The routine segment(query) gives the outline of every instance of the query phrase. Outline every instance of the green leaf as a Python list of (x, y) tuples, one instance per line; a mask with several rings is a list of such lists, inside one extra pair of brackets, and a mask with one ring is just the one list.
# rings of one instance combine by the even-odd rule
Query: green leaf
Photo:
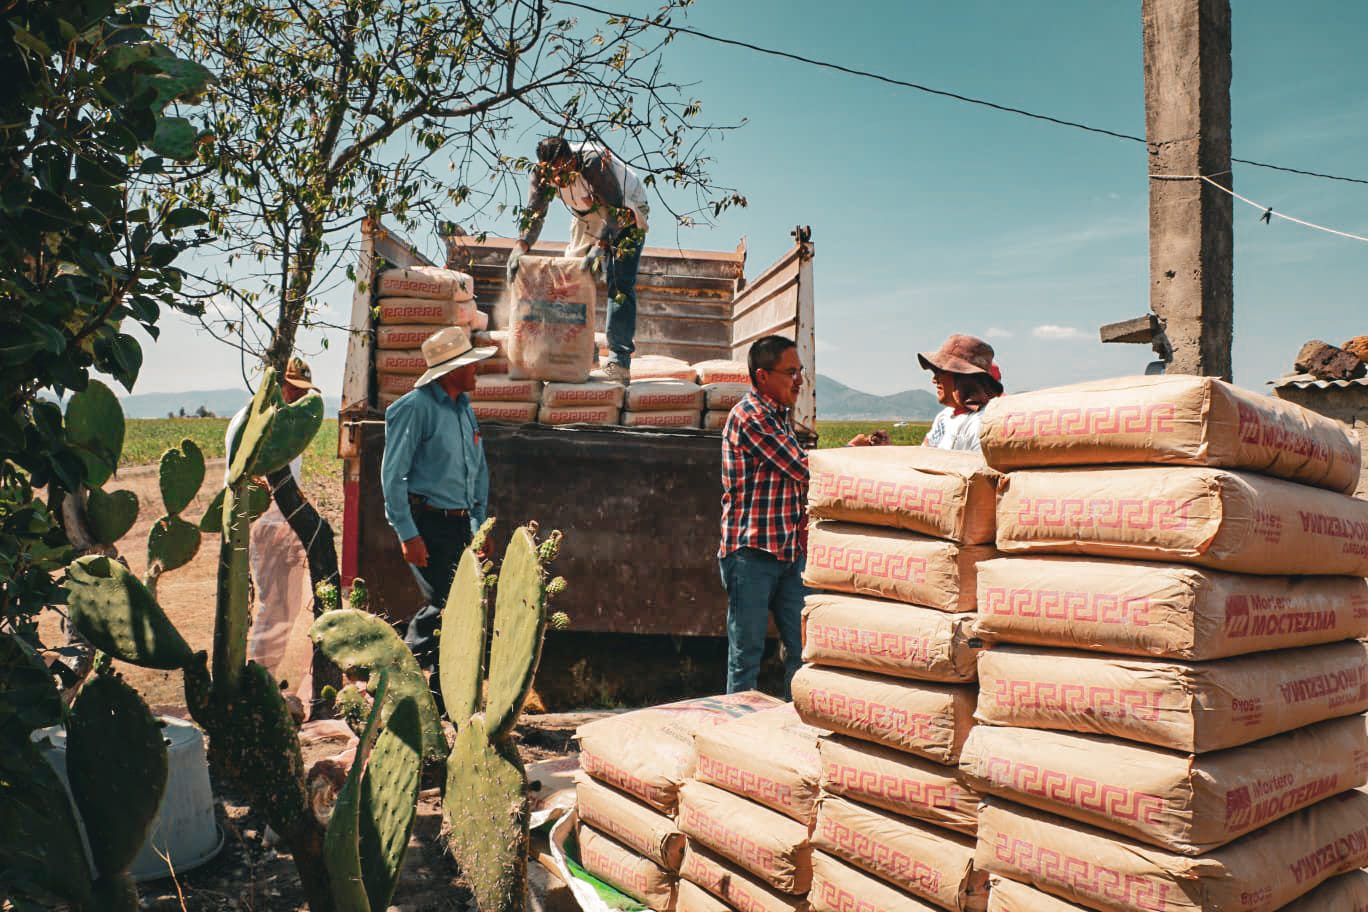
[(26, 734), (0, 741), (0, 858), (5, 858), (6, 880), (21, 879), (83, 908), (91, 908), (93, 886), (74, 810), (63, 784), (38, 747)]
[(10, 25), (14, 35), (14, 42), (45, 58), (51, 57), (53, 52), (43, 40), (18, 25), (15, 21), (11, 20)]
[(91, 534), (101, 544), (112, 546), (128, 533), (138, 516), (139, 502), (135, 493), (124, 489), (106, 493), (102, 488), (90, 488), (86, 504), (86, 516)]
[(0, 638), (0, 732), (13, 725), (16, 733), (26, 737), (33, 730), (60, 722), (62, 714), (62, 703), (51, 674), (43, 661), (29, 644), (11, 634), (2, 634)]
[(97, 366), (120, 382), (130, 393), (142, 366), (143, 356), (139, 343), (131, 336), (121, 333), (101, 338), (96, 344), (95, 349)]
[(169, 213), (165, 220), (165, 225), (172, 229), (182, 229), (208, 223), (208, 217), (202, 210), (182, 207)]
[(194, 158), (198, 132), (190, 121), (182, 117), (159, 116), (156, 120), (156, 128), (148, 147), (160, 155), (179, 161), (184, 161)]
[(118, 466), (125, 435), (125, 421), (121, 406), (112, 391), (102, 382), (92, 379), (85, 390), (73, 395), (67, 405), (65, 427), (67, 441), (77, 453), (85, 467), (86, 482), (93, 487), (102, 486)]

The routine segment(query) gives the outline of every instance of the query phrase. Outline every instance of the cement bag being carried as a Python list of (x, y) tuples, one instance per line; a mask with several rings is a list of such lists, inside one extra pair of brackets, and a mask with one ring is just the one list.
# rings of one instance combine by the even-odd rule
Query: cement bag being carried
[(418, 350), (426, 339), (440, 331), (442, 327), (433, 325), (381, 325), (375, 328), (377, 350)]
[(596, 288), (593, 277), (581, 268), (578, 259), (523, 256), (514, 279), (507, 340), (505, 344), (510, 376), (515, 378), (582, 383), (588, 378), (594, 356), (593, 325)]
[(700, 361), (693, 365), (701, 384), (708, 385), (727, 383), (748, 385), (750, 381), (748, 366), (745, 362), (732, 360), (718, 359)]
[(724, 428), (729, 414), (729, 411), (707, 411), (703, 413), (703, 420), (702, 425), (704, 430), (720, 431)]
[(875, 447), (850, 447), (813, 450), (809, 455), (811, 473), (809, 511), (811, 517), (902, 529), (967, 544), (992, 543), (996, 533), (996, 491), (1001, 475), (987, 466), (978, 453), (945, 450), (922, 446), (883, 446)]
[(674, 907), (677, 877), (649, 859), (639, 856), (626, 847), (588, 826), (581, 824), (578, 828), (580, 863), (586, 871), (642, 903), (656, 912), (671, 912)]
[(1205, 660), (1368, 636), (1368, 581), (1361, 578), (1316, 576), (1280, 577), (1225, 573), (1175, 564), (1054, 557), (1010, 557), (978, 564), (978, 612), (975, 630), (980, 635), (996, 641), (1085, 649), (1111, 653)]
[(628, 793), (669, 814), (675, 811), (679, 786), (694, 774), (695, 762), (694, 736), (698, 731), (759, 710), (781, 705), (781, 701), (755, 691), (684, 701), (621, 714), (589, 722), (579, 728), (575, 736), (579, 743), (581, 768), (591, 776)]
[(1085, 907), (1070, 903), (1030, 886), (993, 874), (989, 879), (989, 892), (987, 912), (1086, 912)]
[(387, 324), (428, 325), (439, 329), (451, 325), (470, 326), (478, 310), (473, 301), (456, 301), (406, 297), (383, 298), (378, 301), (376, 318), (382, 326)]
[(966, 784), (963, 774), (955, 767), (937, 764), (899, 751), (842, 736), (827, 736), (819, 744), (822, 769), (821, 786), (825, 793), (845, 797), (861, 804), (882, 808), (900, 816), (915, 818), (971, 836), (975, 834), (980, 795)]
[(983, 910), (986, 906), (987, 874), (974, 869), (975, 843), (973, 838), (905, 819), (834, 796), (824, 796), (819, 800), (817, 821), (812, 838), (815, 849), (850, 863), (899, 888), (948, 910)]
[(981, 434), (982, 451), (990, 464), (1001, 470), (1035, 467), (1147, 463), (1224, 467), (1248, 470), (1347, 493), (1355, 491), (1360, 472), (1361, 453), (1352, 433), (1343, 424), (1286, 401), (1240, 389), (1218, 379), (1181, 375), (1117, 378), (1019, 394), (994, 400), (984, 411)]
[(804, 582), (814, 588), (884, 598), (951, 612), (974, 612), (976, 605), (976, 564), (997, 554), (991, 546), (965, 546), (913, 533), (848, 524), (820, 521), (811, 526)]
[(907, 912), (936, 912), (942, 907), (928, 903), (835, 858), (822, 852), (814, 852), (812, 888), (808, 897), (812, 912)]
[(705, 405), (708, 410), (727, 412), (744, 398), (750, 392), (750, 386), (748, 382), (742, 383), (717, 383), (707, 384), (703, 386)]
[(964, 746), (959, 765), (976, 788), (1188, 856), (1204, 853), (1332, 795), (1368, 783), (1368, 729), (1362, 716), (1327, 721), (1238, 748), (1194, 756), (1095, 736), (995, 726), (976, 726)]
[(640, 855), (653, 861), (669, 871), (678, 871), (684, 851), (684, 834), (677, 829), (673, 820), (654, 809), (582, 774), (576, 782), (576, 811), (581, 822), (610, 837)]
[(667, 411), (693, 411), (696, 416), (704, 407), (704, 394), (702, 388), (694, 383), (676, 380), (652, 380), (636, 381), (634, 376), (634, 382), (625, 389), (625, 409), (634, 412)]
[(1112, 736), (1196, 754), (1236, 746), (1328, 719), (1368, 711), (1368, 645), (1362, 641), (1345, 642), (1199, 663), (999, 646), (982, 652), (979, 661), (980, 693), (976, 718), (988, 724), (1073, 731)]
[(820, 770), (817, 741), (825, 732), (802, 723), (791, 703), (770, 708), (699, 731), (694, 738), (697, 755), (696, 777), (777, 811), (805, 824), (810, 824), (814, 816)]
[(657, 355), (643, 355), (633, 357), (630, 370), (633, 382), (651, 380), (675, 380), (692, 383), (697, 382), (697, 373), (689, 363), (677, 358)]
[(864, 673), (808, 665), (801, 668), (792, 679), (793, 702), (802, 720), (811, 725), (928, 758), (942, 764), (954, 764), (972, 723), (977, 687), (913, 682)]
[(700, 425), (700, 412), (692, 410), (673, 410), (641, 412), (622, 411), (621, 422), (624, 427), (643, 427), (689, 429), (698, 429)]
[(808, 892), (811, 876), (811, 849), (808, 836), (808, 826), (721, 789), (698, 781), (688, 781), (679, 789), (679, 828), (696, 842), (751, 872), (780, 892), (798, 895)]
[(1028, 883), (1069, 900), (1105, 912), (1132, 912), (1137, 909), (1170, 912), (1273, 912), (1330, 878), (1368, 865), (1368, 794), (1357, 790), (1334, 796), (1201, 857), (1185, 857), (1017, 805), (988, 798), (981, 811), (976, 866), (992, 873)]
[(550, 406), (542, 405), (538, 412), (538, 423), (545, 425), (567, 425), (582, 424), (606, 426), (618, 424), (620, 413), (615, 406)]
[(1280, 912), (1337, 912), (1368, 912), (1368, 871), (1358, 870), (1331, 878), (1309, 893), (1283, 908)]
[(1242, 573), (1368, 576), (1368, 501), (1264, 476), (1205, 468), (1134, 467), (1130, 468), (1017, 471), (1004, 478), (998, 505), (998, 547), (1004, 552), (1051, 552), (1188, 563)]
[(375, 352), (375, 369), (379, 372), (393, 374), (399, 374), (422, 375), (427, 369), (427, 363), (420, 349), (411, 350), (379, 350)]
[(555, 407), (609, 406), (620, 409), (623, 398), (623, 387), (614, 383), (589, 382), (576, 384), (564, 383), (546, 383), (541, 400), (545, 406)]
[(471, 397), (475, 401), (523, 402), (538, 402), (541, 397), (542, 382), (538, 380), (514, 379), (506, 375), (487, 374), (477, 376), (475, 389)]
[(528, 424), (536, 421), (539, 405), (534, 402), (493, 402), (471, 401), (471, 407), (478, 421), (483, 422)]
[[(808, 906), (803, 898), (779, 892), (760, 879), (689, 840), (681, 869), (681, 888), (688, 886), (704, 891), (706, 895), (726, 901), (720, 908), (728, 912), (733, 909), (749, 912), (806, 912)], [(703, 905), (704, 910), (716, 907)]]
[(807, 596), (803, 613), (803, 660), (809, 663), (853, 669), (912, 679), (961, 683), (976, 680), (977, 640), (971, 646), (973, 614), (950, 614), (937, 610), (867, 598), (816, 591)]
[(413, 266), (402, 268), (393, 268), (381, 271), (377, 278), (377, 294), (381, 299), (400, 297), (465, 302), (473, 299), (474, 282), (470, 275), (457, 271), (433, 266)]
[(385, 394), (401, 396), (414, 388), (414, 384), (418, 378), (418, 375), (410, 374), (376, 373), (376, 387), (379, 394)]

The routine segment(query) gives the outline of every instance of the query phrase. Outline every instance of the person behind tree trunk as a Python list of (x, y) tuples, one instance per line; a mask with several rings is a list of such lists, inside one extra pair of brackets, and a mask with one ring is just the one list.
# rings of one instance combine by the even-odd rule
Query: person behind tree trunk
[(780, 336), (766, 336), (753, 343), (748, 358), (752, 390), (730, 411), (723, 431), (721, 544), (718, 555), (722, 580), (727, 593), (728, 666), (726, 687), (728, 694), (756, 688), (770, 614), (779, 630), (785, 667), (784, 697), (788, 700), (790, 680), (802, 662), (801, 615), (807, 590), (802, 580), (807, 544), (806, 507), (809, 479), (808, 455), (789, 421), (804, 378), (794, 341)]
[(596, 272), (602, 266), (607, 286), (607, 313), (605, 326), (610, 358), (602, 370), (594, 372), (594, 378), (628, 385), (635, 337), (637, 308), (636, 287), (638, 269), (648, 227), (649, 209), (644, 185), (634, 171), (603, 146), (590, 143), (571, 144), (562, 137), (542, 139), (537, 148), (538, 163), (532, 169), (528, 199), (523, 211), (523, 230), (507, 261), (508, 282), (511, 286), (520, 258), (538, 241), (550, 200), (557, 195), (572, 213), (571, 237), (564, 256), (581, 258), (584, 269)]

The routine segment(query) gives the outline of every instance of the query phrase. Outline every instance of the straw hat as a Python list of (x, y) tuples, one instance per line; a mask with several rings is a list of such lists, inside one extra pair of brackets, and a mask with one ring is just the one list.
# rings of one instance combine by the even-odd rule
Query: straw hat
[(415, 388), (423, 386), (455, 369), (489, 358), (497, 352), (497, 346), (474, 347), (467, 332), (463, 327), (453, 326), (441, 330), (423, 342), (422, 351), (428, 369), (414, 384)]

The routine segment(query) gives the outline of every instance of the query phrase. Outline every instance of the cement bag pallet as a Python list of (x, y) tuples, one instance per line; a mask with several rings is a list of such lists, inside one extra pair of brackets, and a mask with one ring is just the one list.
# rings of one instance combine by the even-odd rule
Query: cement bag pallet
[(377, 295), (382, 298), (400, 297), (454, 301), (469, 301), (473, 299), (474, 282), (470, 275), (457, 271), (433, 266), (414, 266), (387, 269), (380, 272), (377, 278)]
[(700, 411), (687, 410), (666, 410), (639, 412), (624, 410), (621, 415), (621, 425), (628, 427), (648, 427), (657, 428), (696, 429), (700, 427)]
[(1273, 912), (1308, 892), (1327, 879), (1368, 865), (1368, 794), (1357, 790), (1334, 796), (1205, 855), (1194, 858), (1168, 852), (1060, 818), (995, 799), (986, 800), (981, 811), (976, 865), (986, 871), (1027, 883), (1084, 906), (1106, 912), (1130, 912), (1137, 909), (1171, 912)]
[(476, 363), (476, 372), (477, 376), (481, 375), (498, 374), (506, 375), (509, 371), (509, 363), (507, 358), (495, 356)]
[(586, 380), (592, 365), (595, 347), (593, 323), (596, 289), (593, 277), (581, 269), (578, 259), (525, 256), (520, 260), (518, 271), (513, 281), (508, 331), (505, 348), (509, 363), (509, 375), (515, 378), (580, 383)]
[(822, 852), (814, 852), (812, 887), (808, 898), (812, 912), (937, 912), (942, 907), (929, 903)]
[(1265, 575), (1298, 574), (1368, 576), (1368, 503), (1345, 495), (1254, 474), (1203, 468), (1134, 467), (1130, 468), (1038, 470), (1011, 473), (1003, 482), (998, 504), (998, 547), (1004, 552), (1049, 552), (1189, 563), (1224, 570)]
[(618, 424), (620, 413), (615, 406), (550, 406), (542, 405), (538, 411), (537, 420), (540, 424), (557, 426), (564, 425), (584, 424), (605, 426)]
[(884, 809), (900, 816), (914, 818), (971, 836), (976, 834), (979, 793), (968, 785), (962, 772), (955, 767), (942, 765), (878, 745), (843, 736), (826, 736), (819, 744), (821, 764), (821, 787), (825, 793), (845, 797), (862, 804)]
[(978, 726), (971, 732), (961, 755), (960, 768), (979, 790), (1120, 834), (1179, 854), (1200, 855), (1330, 796), (1368, 783), (1368, 728), (1363, 717), (1357, 716), (1320, 723), (1241, 747), (1195, 756), (1095, 736), (1018, 728)]
[(744, 398), (750, 392), (750, 386), (748, 382), (741, 383), (710, 383), (703, 386), (705, 401), (705, 407), (709, 410), (727, 412)]
[[(686, 887), (692, 887), (714, 901), (723, 900), (722, 910), (742, 910), (746, 912), (806, 912), (808, 907), (805, 899), (780, 892), (742, 868), (728, 862), (691, 839), (688, 843), (681, 868), (681, 901)], [(703, 903), (703, 897), (690, 897), (700, 910), (711, 910), (719, 907)], [(687, 912), (682, 903), (679, 912)]]
[(375, 353), (375, 369), (379, 372), (393, 374), (405, 374), (417, 376), (426, 372), (427, 364), (421, 350), (417, 349), (409, 350), (380, 350)]
[(1360, 870), (1330, 878), (1314, 890), (1288, 905), (1284, 906), (1280, 912), (1347, 912), (1368, 912), (1368, 871)]
[(682, 860), (685, 836), (677, 828), (673, 819), (621, 792), (599, 783), (587, 775), (581, 775), (576, 782), (576, 811), (581, 822), (610, 837), (640, 855), (653, 861), (668, 871), (677, 872)]
[(1233, 747), (1332, 718), (1358, 714), (1368, 710), (1368, 645), (1361, 641), (1347, 642), (1198, 663), (1013, 647), (995, 647), (981, 653), (979, 662), (980, 692), (976, 717), (987, 724), (1072, 731), (1111, 736), (1185, 752), (1199, 753)]
[(1226, 573), (1176, 564), (1058, 557), (1008, 557), (978, 564), (978, 612), (975, 629), (980, 636), (996, 641), (1195, 660), (1206, 660), (1368, 636), (1368, 580), (1356, 577), (1260, 576)]
[(951, 612), (975, 611), (976, 595), (976, 564), (997, 554), (991, 546), (957, 544), (909, 532), (819, 520), (811, 526), (804, 582), (814, 588), (884, 598)]
[(972, 723), (977, 690), (974, 686), (915, 682), (852, 671), (804, 665), (792, 680), (793, 702), (801, 718), (810, 725), (918, 755), (942, 764), (955, 764)]
[(639, 381), (635, 381), (625, 389), (625, 409), (634, 412), (667, 411), (691, 411), (697, 414), (704, 408), (704, 392), (696, 383), (674, 380), (645, 380)]
[(539, 408), (537, 402), (504, 402), (472, 401), (471, 406), (477, 420), (483, 422), (528, 424), (536, 421)]
[(450, 326), (471, 326), (479, 312), (473, 301), (458, 301), (403, 297), (381, 298), (376, 305), (376, 319), (382, 327), (389, 324), (411, 326), (417, 324), (428, 325), (435, 330)]
[(986, 909), (987, 874), (974, 869), (975, 842), (973, 838), (900, 817), (833, 796), (823, 796), (818, 803), (818, 815), (812, 838), (814, 848), (854, 865), (886, 882), (943, 908), (962, 912)]
[(1147, 463), (1224, 467), (1249, 470), (1346, 493), (1354, 492), (1359, 479), (1361, 456), (1357, 441), (1344, 425), (1292, 403), (1241, 389), (1214, 378), (1175, 375), (1111, 379), (1013, 395), (992, 401), (983, 414), (981, 446), (988, 463), (1002, 470), (1047, 466)]
[(553, 382), (545, 385), (541, 400), (545, 406), (556, 407), (609, 406), (620, 409), (623, 401), (623, 387), (617, 383), (589, 382), (576, 384)]
[(703, 412), (702, 423), (703, 430), (719, 431), (723, 430), (726, 424), (727, 419), (730, 413), (727, 411), (716, 411), (711, 410)]
[(678, 826), (689, 838), (749, 871), (780, 892), (796, 895), (808, 892), (811, 876), (811, 850), (808, 826), (719, 788), (695, 780), (684, 783), (679, 792)]
[(698, 731), (756, 711), (782, 705), (781, 701), (756, 691), (683, 701), (611, 716), (581, 725), (575, 736), (579, 744), (581, 769), (590, 775), (638, 798), (667, 814), (675, 813), (679, 787), (694, 774), (695, 762), (694, 736)]
[(821, 769), (817, 743), (824, 732), (802, 722), (792, 704), (784, 704), (772, 709), (765, 709), (698, 732), (694, 739), (697, 757), (696, 776), (699, 780), (722, 788), (779, 812), (806, 825), (813, 821)]
[(541, 399), (542, 382), (538, 380), (522, 379), (514, 379), (506, 375), (488, 374), (477, 375), (475, 389), (471, 397), (474, 401), (521, 402), (537, 402)]
[(996, 527), (996, 494), (1001, 475), (987, 466), (979, 454), (918, 446), (884, 446), (821, 449), (810, 452), (809, 512), (811, 517), (902, 529), (967, 544), (993, 543)]
[(1086, 912), (1086, 908), (1063, 900), (1030, 886), (993, 874), (989, 879), (989, 894), (987, 912)]
[(657, 912), (670, 912), (674, 909), (677, 877), (654, 862), (632, 852), (629, 848), (586, 825), (580, 824), (578, 831), (580, 864), (586, 871)]
[(708, 385), (723, 384), (748, 385), (750, 381), (748, 365), (741, 361), (721, 359), (713, 359), (699, 362), (692, 365), (701, 384)]
[(444, 327), (433, 325), (394, 325), (380, 324), (375, 330), (376, 348), (380, 350), (411, 350), (420, 349), (423, 342)]
[(979, 648), (972, 632), (974, 615), (951, 613), (875, 599), (816, 591), (806, 598), (803, 614), (803, 661), (813, 664), (845, 668), (912, 679), (961, 683), (975, 680)]
[(379, 394), (392, 394), (401, 395), (413, 389), (418, 376), (409, 374), (376, 373), (376, 389)]
[(644, 355), (633, 357), (630, 369), (633, 382), (653, 380), (675, 380), (692, 383), (697, 382), (697, 373), (689, 363), (680, 359), (657, 355)]

